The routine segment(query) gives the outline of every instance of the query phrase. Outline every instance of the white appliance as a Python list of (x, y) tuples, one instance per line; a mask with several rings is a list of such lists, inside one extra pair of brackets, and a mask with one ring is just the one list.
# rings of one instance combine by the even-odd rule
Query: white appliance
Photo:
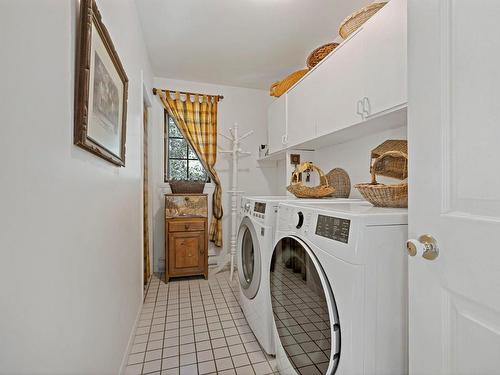
[(274, 321), (273, 327), (278, 368), (282, 374), (407, 374), (407, 268), (405, 246), (407, 235), (407, 209), (376, 208), (367, 203), (309, 204), (287, 202), (279, 205), (278, 219), (270, 275), (270, 291)]
[(240, 208), (241, 220), (239, 226), (237, 240), (237, 260), (238, 276), (240, 283), (240, 302), (245, 316), (252, 330), (263, 349), (269, 354), (275, 354), (275, 349), (273, 331), (273, 322), (270, 293), (269, 272), (276, 228), (276, 219), (278, 206), (281, 202), (290, 201), (312, 204), (325, 204), (325, 202), (364, 202), (358, 199), (302, 199), (286, 196), (247, 196), (242, 198)]

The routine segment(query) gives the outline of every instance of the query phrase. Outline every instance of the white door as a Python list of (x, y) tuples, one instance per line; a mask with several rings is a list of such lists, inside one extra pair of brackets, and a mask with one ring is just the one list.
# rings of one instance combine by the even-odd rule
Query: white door
[(268, 109), (268, 134), (269, 154), (279, 151), (285, 148), (284, 139), (285, 134), (286, 136), (286, 107), (287, 95), (285, 94), (273, 101)]
[(500, 2), (496, 0), (409, 0), (409, 38), (408, 42), (409, 80), (409, 118), (410, 162), (409, 232), (413, 239), (427, 232), (436, 238), (440, 255), (434, 260), (426, 260), (419, 254), (409, 258), (409, 369), (411, 374), (500, 374), (500, 123), (499, 108), (500, 86), (500, 21)]

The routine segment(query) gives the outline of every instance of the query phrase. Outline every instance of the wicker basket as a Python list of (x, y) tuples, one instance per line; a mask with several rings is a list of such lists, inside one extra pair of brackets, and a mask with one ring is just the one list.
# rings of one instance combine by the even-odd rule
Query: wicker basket
[(375, 160), (371, 173), (372, 177), (372, 182), (367, 184), (356, 184), (355, 186), (366, 200), (378, 207), (390, 207), (403, 208), (408, 207), (408, 184), (404, 183), (391, 185), (379, 184), (376, 179), (376, 175), (377, 165), (383, 162), (384, 159), (388, 157), (395, 157), (403, 159), (407, 163), (408, 158), (406, 153), (398, 151), (390, 151), (385, 153)]
[(346, 18), (341, 24), (339, 28), (339, 35), (345, 39), (355, 31), (383, 7), (388, 2), (375, 2), (355, 12)]
[(295, 72), (287, 76), (287, 77), (280, 81), (273, 83), (270, 88), (270, 95), (272, 96), (279, 97), (285, 93), (289, 89), (307, 73), (310, 69), (303, 69)]
[(309, 69), (313, 68), (315, 66), (329, 54), (340, 44), (338, 43), (328, 43), (317, 48), (311, 52), (307, 59), (306, 63)]
[(333, 197), (338, 198), (348, 198), (350, 194), (351, 189), (351, 185), (349, 175), (344, 169), (340, 168), (335, 168), (330, 171), (326, 176), (329, 183), (335, 190)]
[[(298, 198), (322, 198), (334, 195), (335, 189), (331, 186), (330, 186), (327, 178), (322, 170), (311, 162), (305, 162), (296, 167), (295, 171), (293, 172), (290, 185), (286, 189), (293, 194)], [(312, 187), (305, 186), (299, 178), (300, 174), (307, 171), (311, 171), (312, 170), (316, 171), (320, 177), (320, 183), (318, 186)]]
[[(397, 156), (388, 156), (377, 164), (375, 172), (378, 176), (383, 176), (395, 178), (402, 180), (408, 177), (407, 160)], [(406, 140), (387, 140), (372, 150), (371, 156), (370, 173), (373, 168), (373, 162), (382, 155), (390, 151), (399, 151), (407, 155), (408, 153)]]
[(181, 180), (170, 180), (169, 183), (171, 190), (173, 194), (199, 194), (203, 193), (205, 182), (203, 181)]

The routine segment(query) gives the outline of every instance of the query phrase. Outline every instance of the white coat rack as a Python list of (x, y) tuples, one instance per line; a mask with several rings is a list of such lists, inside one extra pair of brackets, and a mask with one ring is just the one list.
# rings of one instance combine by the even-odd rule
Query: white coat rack
[(216, 273), (220, 271), (230, 262), (230, 280), (232, 280), (234, 269), (234, 262), (236, 253), (238, 224), (237, 220), (238, 216), (238, 197), (244, 192), (239, 190), (238, 185), (238, 164), (240, 156), (246, 156), (251, 155), (251, 152), (243, 151), (240, 147), (241, 141), (251, 135), (254, 131), (250, 131), (241, 136), (238, 135), (238, 125), (236, 122), (233, 128), (230, 128), (230, 136), (223, 134), (219, 134), (223, 137), (229, 140), (232, 144), (232, 148), (229, 150), (219, 149), (219, 152), (232, 155), (232, 184), (230, 192), (231, 196), (231, 229), (230, 252), (230, 259), (227, 259), (217, 267)]

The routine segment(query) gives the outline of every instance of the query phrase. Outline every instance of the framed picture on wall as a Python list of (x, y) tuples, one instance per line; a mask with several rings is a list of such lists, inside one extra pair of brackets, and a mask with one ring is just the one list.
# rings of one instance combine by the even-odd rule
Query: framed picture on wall
[(77, 39), (77, 74), (76, 81), (74, 143), (78, 146), (118, 166), (125, 166), (125, 154), (128, 84), (128, 79), (108, 32), (102, 21), (101, 15), (94, 0), (81, 0), (79, 31)]

